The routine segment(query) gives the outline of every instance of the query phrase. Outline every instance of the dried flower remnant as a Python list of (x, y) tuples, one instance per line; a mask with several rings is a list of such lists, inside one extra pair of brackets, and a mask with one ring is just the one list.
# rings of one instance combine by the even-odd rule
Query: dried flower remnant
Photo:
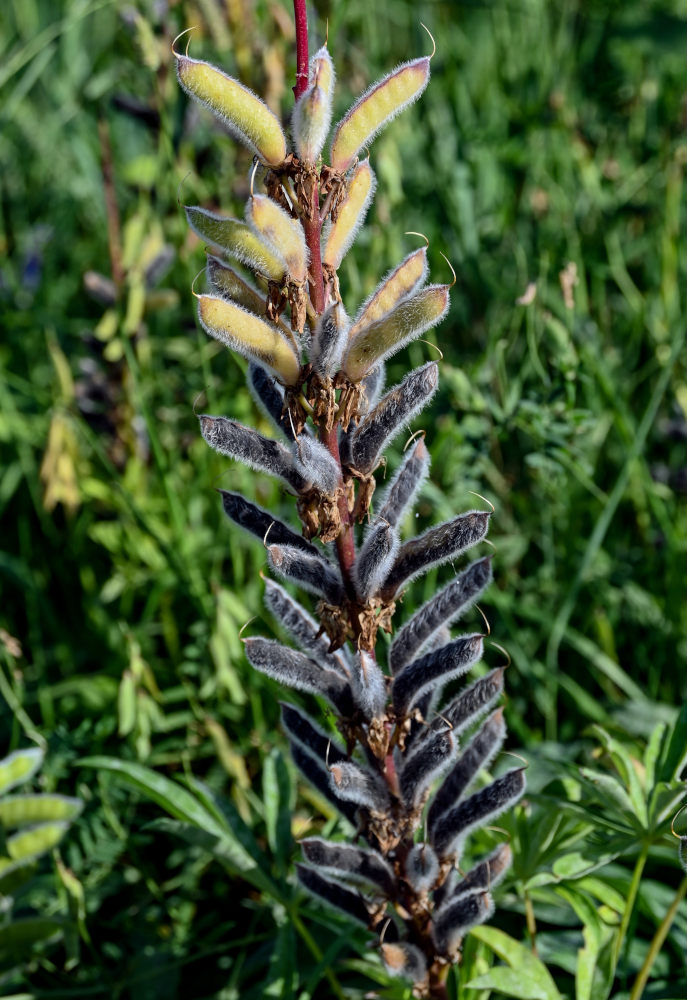
[[(351, 321), (342, 301), (338, 270), (368, 212), (376, 182), (369, 158), (357, 159), (381, 128), (419, 97), (430, 79), (427, 56), (405, 63), (365, 92), (335, 128), (329, 162), (322, 158), (331, 119), (334, 67), (326, 45), (307, 62), (307, 51), (300, 51), (290, 152), (280, 123), (258, 97), (211, 65), (177, 55), (179, 79), (188, 93), (220, 118), (266, 169), (253, 172), (244, 222), (195, 206), (186, 209), (189, 224), (202, 239), (223, 252), (208, 254), (206, 273), (211, 293), (197, 295), (200, 320), (207, 333), (249, 362), (247, 383), (254, 400), (275, 430), (274, 440), (223, 416), (200, 416), (202, 435), (216, 451), (278, 478), (295, 500), (302, 533), (235, 491), (219, 490), (226, 515), (264, 543), (269, 567), (286, 585), (265, 578), (265, 604), (297, 650), (259, 636), (244, 640), (247, 658), (256, 671), (316, 700), (311, 713), (293, 704), (282, 704), (282, 721), (297, 769), (346, 820), (349, 844), (312, 837), (303, 842), (298, 877), (307, 891), (375, 933), (386, 972), (412, 981), (415, 996), (445, 998), (447, 969), (458, 959), (464, 934), (493, 913), (492, 890), (510, 865), (510, 848), (503, 844), (461, 878), (455, 873), (467, 836), (516, 802), (526, 788), (522, 768), (470, 789), (504, 744), (503, 710), (494, 707), (503, 690), (503, 668), (496, 668), (448, 698), (443, 693), (482, 659), (483, 635), (474, 631), (452, 638), (449, 626), (467, 613), (492, 580), (490, 558), (475, 558), (402, 624), (395, 621), (398, 600), (417, 577), (462, 555), (485, 539), (492, 515), (469, 510), (410, 539), (402, 534), (406, 517), (428, 474), (430, 461), (424, 437), (410, 441), (398, 468), (391, 471), (373, 512), (370, 505), (386, 448), (430, 401), (438, 386), (439, 366), (430, 360), (384, 393), (384, 362), (447, 316), (450, 285), (428, 284), (427, 247), (412, 251), (385, 275)], [(288, 592), (294, 585), (312, 596), (314, 614)], [(394, 631), (386, 657), (377, 633)], [(325, 702), (327, 725), (315, 720)]]

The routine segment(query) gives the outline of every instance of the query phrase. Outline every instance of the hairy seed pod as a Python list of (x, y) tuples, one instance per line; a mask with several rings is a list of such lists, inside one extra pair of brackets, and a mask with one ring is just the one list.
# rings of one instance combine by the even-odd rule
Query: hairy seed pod
[(361, 600), (366, 601), (377, 593), (393, 564), (399, 543), (397, 531), (390, 525), (386, 523), (380, 523), (372, 526), (368, 532), (355, 564), (354, 569), (356, 591)]
[(389, 651), (389, 662), (393, 673), (397, 674), (416, 654), (439, 628), (450, 624), (470, 607), (491, 581), (491, 565), (490, 556), (472, 563), (453, 581), (441, 590), (438, 594), (419, 609), (399, 631)]
[(281, 586), (269, 578), (265, 578), (265, 591), (264, 602), (266, 606), (289, 634), (301, 647), (304, 651), (310, 654), (327, 668), (348, 678), (350, 674), (346, 661), (340, 653), (329, 654), (329, 640), (325, 633), (321, 633), (318, 624), (298, 602)]
[(287, 545), (269, 545), (268, 550), (270, 566), (280, 575), (299, 584), (302, 588), (318, 595), (330, 603), (337, 605), (343, 600), (344, 593), (341, 579), (337, 569), (321, 555), (312, 555)]
[(435, 893), (434, 900), (437, 915), (442, 907), (464, 895), (487, 892), (496, 887), (505, 876), (512, 863), (512, 852), (508, 843), (502, 843), (486, 858), (474, 866), (463, 878), (459, 878), (454, 869), (441, 887), (441, 892)]
[(412, 418), (429, 402), (438, 385), (438, 367), (434, 361), (410, 372), (401, 383), (390, 390), (365, 417), (354, 432), (345, 439), (342, 448), (342, 460), (350, 467), (363, 474), (370, 473), (377, 465), (381, 452), (403, 429)]
[(297, 864), (296, 868), (298, 879), (305, 888), (331, 906), (345, 913), (367, 927), (370, 920), (370, 915), (364, 902), (360, 895), (321, 875), (313, 869), (301, 864)]
[(285, 277), (287, 270), (286, 262), (280, 253), (262, 239), (245, 223), (235, 219), (219, 215), (197, 206), (190, 206), (185, 208), (188, 223), (200, 238), (222, 248), (231, 256), (257, 273), (268, 279), (279, 282)]
[(304, 654), (271, 640), (255, 637), (244, 640), (247, 658), (253, 667), (260, 672), (294, 689), (322, 696), (339, 710), (344, 715), (351, 715), (352, 705), (350, 688), (347, 682), (338, 674), (325, 669)]
[(341, 799), (331, 787), (328, 770), (324, 762), (319, 760), (305, 750), (298, 743), (291, 743), (291, 753), (294, 763), (300, 772), (322, 797), (341, 813), (355, 830), (358, 824), (358, 812), (357, 807), (354, 803)]
[(363, 415), (375, 406), (384, 389), (386, 375), (385, 366), (382, 363), (371, 370), (371, 372), (364, 378), (360, 384), (363, 390), (363, 394), (360, 401), (359, 410), (359, 414)]
[(369, 144), (382, 128), (422, 94), (428, 83), (430, 74), (430, 60), (426, 56), (403, 64), (368, 89), (354, 104), (336, 127), (331, 148), (331, 166), (340, 173), (348, 170), (361, 149)]
[(507, 772), (479, 791), (471, 795), (443, 814), (436, 823), (430, 835), (430, 840), (441, 859), (458, 853), (459, 846), (472, 830), (491, 821), (518, 801), (524, 792), (526, 783), (523, 767)]
[(425, 980), (427, 973), (427, 968), (425, 956), (417, 946), (407, 942), (390, 943), (386, 942), (381, 945), (380, 951), (387, 973), (391, 976), (405, 978), (419, 984)]
[(216, 296), (202, 295), (198, 297), (199, 318), (202, 326), (208, 334), (247, 359), (268, 369), (285, 385), (295, 385), (300, 373), (300, 363), (292, 347), (277, 328), (232, 302)]
[(362, 305), (349, 332), (351, 338), (370, 325), (386, 316), (400, 301), (413, 292), (426, 280), (428, 270), (427, 263), (427, 248), (423, 247), (407, 256), (400, 264), (385, 276), (372, 294)]
[(350, 672), (353, 700), (367, 721), (377, 718), (381, 718), (384, 714), (386, 705), (386, 685), (384, 675), (373, 657), (364, 650), (359, 650)]
[(286, 157), (286, 138), (277, 118), (262, 100), (250, 90), (209, 63), (192, 59), (174, 52), (177, 62), (177, 73), (181, 86), (189, 95), (212, 111), (235, 137), (245, 144), (262, 162), (271, 166), (279, 166)]
[(358, 382), (378, 363), (387, 359), (441, 321), (449, 307), (449, 285), (432, 285), (423, 288), (403, 299), (385, 316), (358, 332), (351, 338), (342, 362), (342, 370), (351, 381)]
[(390, 806), (389, 794), (386, 785), (380, 776), (352, 761), (346, 761), (329, 766), (330, 782), (333, 789), (340, 798), (353, 802), (357, 805), (365, 807), (375, 813), (384, 813)]
[(258, 316), (265, 316), (265, 295), (257, 290), (228, 265), (214, 255), (207, 254), (206, 274), (210, 285), (213, 291), (222, 296), (229, 299)]
[(415, 892), (422, 893), (428, 892), (433, 886), (439, 873), (439, 861), (432, 847), (426, 843), (416, 843), (409, 852), (404, 862), (404, 876)]
[(284, 413), (284, 395), (280, 386), (261, 365), (250, 363), (247, 378), (248, 387), (252, 397), (260, 409), (276, 428), (280, 431), (292, 442), (295, 438), (294, 431), (287, 414)]
[(399, 589), (434, 567), (444, 564), (484, 539), (488, 530), (490, 514), (480, 511), (471, 511), (429, 529), (420, 535), (405, 542), (400, 548), (381, 589), (382, 599), (389, 600), (397, 593)]
[(245, 530), (262, 540), (268, 531), (270, 540), (275, 543), (289, 545), (308, 553), (319, 557), (319, 551), (309, 542), (269, 512), (249, 501), (240, 494), (219, 489), (225, 514), (233, 521)]
[(333, 496), (339, 487), (341, 475), (339, 465), (328, 450), (325, 445), (313, 438), (306, 435), (301, 435), (294, 440), (292, 450), (295, 467), (301, 474), (306, 482), (327, 496)]
[(321, 377), (332, 377), (339, 368), (342, 354), (347, 338), (350, 321), (340, 303), (334, 303), (319, 317), (313, 335), (309, 356), (314, 369)]
[(428, 831), (433, 831), (440, 820), (449, 810), (455, 806), (475, 779), (482, 768), (487, 768), (501, 747), (505, 738), (506, 730), (503, 718), (503, 709), (499, 708), (489, 716), (480, 729), (471, 739), (465, 750), (446, 776), (436, 793), (427, 815)]
[(477, 722), (503, 693), (503, 676), (505, 668), (499, 667), (478, 679), (465, 689), (446, 707), (441, 710), (441, 717), (432, 721), (430, 731), (440, 731), (446, 728), (447, 723), (456, 735), (462, 733), (468, 726)]
[(409, 807), (417, 807), (432, 781), (448, 767), (456, 749), (456, 743), (450, 731), (438, 735), (435, 739), (425, 741), (410, 753), (404, 761), (400, 776), (400, 785), (403, 798)]
[(326, 841), (320, 838), (309, 838), (299, 843), (306, 861), (313, 867), (324, 870), (325, 874), (334, 874), (349, 881), (369, 883), (379, 889), (385, 896), (392, 898), (395, 894), (395, 876), (391, 867), (377, 851)]
[(323, 263), (337, 271), (340, 266), (343, 258), (352, 244), (365, 218), (376, 187), (376, 179), (368, 160), (363, 160), (356, 168), (349, 182), (345, 198), (339, 207), (336, 221), (329, 225), (326, 232), (326, 241), (322, 257)]
[(306, 484), (299, 472), (295, 469), (291, 453), (280, 443), (264, 437), (255, 431), (227, 418), (203, 414), (199, 417), (202, 435), (208, 444), (218, 452), (239, 461), (260, 472), (265, 472), (282, 480), (295, 492), (303, 490)]
[(284, 259), (289, 277), (297, 282), (303, 282), (306, 277), (308, 261), (308, 252), (305, 239), (305, 233), (301, 224), (272, 199), (262, 195), (252, 195), (246, 205), (246, 221), (260, 238), (270, 245)]
[(432, 691), (463, 675), (481, 658), (483, 651), (483, 637), (478, 634), (469, 634), (461, 637), (438, 649), (432, 651), (406, 665), (395, 677), (392, 688), (394, 708), (399, 717), (403, 717), (413, 709), (425, 693)]
[(407, 455), (402, 465), (389, 485), (383, 496), (380, 509), (374, 523), (385, 521), (392, 526), (397, 526), (412, 503), (427, 477), (430, 463), (430, 456), (422, 436)]
[(330, 127), (335, 74), (333, 63), (326, 47), (322, 47), (310, 60), (309, 73), (309, 87), (296, 101), (292, 118), (292, 131), (296, 151), (300, 159), (312, 164), (317, 160), (320, 155)]
[(489, 919), (493, 912), (493, 902), (488, 893), (476, 893), (469, 895), (463, 896), (443, 908), (436, 916), (433, 927), (433, 937), (438, 953), (450, 957), (455, 956), (459, 949), (461, 940), (471, 928)]
[(335, 764), (348, 760), (347, 755), (330, 734), (324, 731), (304, 710), (285, 702), (281, 702), (282, 724), (291, 742), (298, 745), (307, 753), (323, 763)]

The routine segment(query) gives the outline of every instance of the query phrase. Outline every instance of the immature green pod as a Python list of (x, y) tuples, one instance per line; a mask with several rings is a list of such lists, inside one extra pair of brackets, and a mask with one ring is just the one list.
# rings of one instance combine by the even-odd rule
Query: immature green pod
[(232, 134), (249, 148), (264, 163), (270, 166), (279, 166), (286, 157), (286, 138), (277, 117), (257, 95), (237, 81), (210, 64), (174, 52), (177, 62), (178, 78), (184, 90), (196, 100), (211, 110), (225, 125)]
[(260, 315), (265, 312), (265, 296), (247, 282), (234, 270), (217, 257), (209, 253), (207, 257), (206, 274), (213, 291), (232, 300), (250, 311)]
[(13, 787), (27, 781), (39, 768), (43, 760), (43, 752), (38, 746), (14, 751), (0, 761), (0, 793), (4, 793)]
[(361, 308), (353, 323), (349, 332), (349, 338), (353, 337), (363, 329), (387, 315), (399, 302), (418, 288), (424, 281), (427, 275), (427, 248), (423, 247), (407, 256), (398, 266), (387, 274)]
[(346, 196), (339, 209), (337, 219), (328, 229), (326, 244), (323, 256), (323, 263), (337, 270), (363, 222), (376, 186), (376, 178), (367, 159), (357, 166), (349, 183)]
[(196, 206), (190, 206), (185, 209), (188, 222), (192, 229), (204, 240), (223, 248), (228, 254), (258, 273), (271, 280), (282, 281), (287, 271), (286, 262), (281, 254), (262, 239), (245, 223), (229, 217), (225, 217)]
[(43, 822), (52, 821), (67, 821), (75, 819), (83, 809), (83, 803), (78, 798), (71, 798), (56, 794), (10, 795), (0, 800), (0, 825), (5, 829)]
[(387, 315), (360, 332), (350, 340), (348, 349), (343, 360), (342, 368), (346, 376), (353, 382), (358, 382), (377, 364), (394, 354), (404, 346), (438, 323), (449, 309), (449, 285), (431, 285), (404, 299)]
[(246, 207), (246, 220), (258, 236), (272, 247), (285, 260), (288, 276), (298, 282), (305, 281), (307, 270), (308, 256), (303, 227), (272, 199), (262, 195), (255, 195), (248, 200)]
[(265, 367), (285, 385), (295, 385), (299, 378), (300, 363), (293, 349), (277, 328), (238, 305), (217, 296), (198, 295), (200, 323), (210, 335), (246, 358)]
[(309, 86), (295, 104), (292, 120), (292, 131), (297, 154), (304, 161), (314, 163), (320, 155), (331, 123), (332, 100), (335, 77), (333, 63), (326, 47), (322, 47), (311, 59), (309, 71)]
[(14, 862), (22, 861), (38, 857), (50, 850), (58, 844), (71, 824), (64, 821), (42, 823), (20, 832), (6, 839), (6, 857), (0, 857), (0, 872), (2, 872)]
[(348, 170), (360, 150), (369, 143), (388, 122), (420, 96), (428, 84), (430, 73), (430, 57), (423, 57), (403, 64), (370, 88), (359, 98), (336, 127), (331, 149), (331, 166), (340, 173)]

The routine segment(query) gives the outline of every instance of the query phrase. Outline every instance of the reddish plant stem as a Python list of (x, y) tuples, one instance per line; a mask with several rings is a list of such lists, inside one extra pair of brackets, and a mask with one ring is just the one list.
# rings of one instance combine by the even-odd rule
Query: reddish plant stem
[(309, 55), (308, 48), (308, 30), (306, 0), (294, 0), (294, 13), (296, 33), (297, 61), (296, 81), (293, 91), (297, 100), (307, 88)]

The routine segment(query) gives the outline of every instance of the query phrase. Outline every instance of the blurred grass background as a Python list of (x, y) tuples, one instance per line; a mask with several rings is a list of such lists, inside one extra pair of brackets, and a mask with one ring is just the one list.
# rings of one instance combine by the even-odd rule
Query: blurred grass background
[[(83, 753), (106, 752), (179, 773), (194, 771), (224, 789), (261, 837), (264, 761), (284, 743), (278, 731), (277, 688), (245, 664), (237, 631), (253, 615), (255, 631), (271, 629), (261, 610), (262, 549), (225, 522), (213, 486), (229, 486), (292, 518), (291, 504), (271, 482), (219, 458), (200, 441), (193, 408), (232, 416), (267, 432), (244, 387), (242, 365), (197, 330), (189, 287), (203, 263), (202, 247), (187, 229), (180, 204), (197, 203), (238, 214), (247, 191), (250, 157), (186, 100), (176, 83), (170, 45), (177, 32), (196, 24), (190, 49), (238, 76), (288, 119), (295, 60), (291, 7), (287, 3), (227, 1), (7, 0), (0, 13), (0, 513), (0, 615), (7, 687), (29, 718), (3, 713), (3, 749), (19, 743), (30, 719), (51, 747), (46, 781), (77, 789), (91, 804), (64, 854), (85, 882), (93, 940), (77, 971), (84, 994), (128, 997), (245, 995), (271, 951), (258, 904), (170, 840), (161, 862), (160, 837), (141, 828), (156, 813), (100, 778), (89, 786), (73, 765)], [(511, 654), (506, 712), (513, 743), (540, 761), (573, 759), (588, 723), (600, 722), (634, 738), (646, 737), (657, 719), (671, 720), (686, 694), (687, 388), (682, 310), (685, 277), (683, 176), (687, 159), (687, 3), (505, 0), (467, 3), (323, 2), (310, 11), (313, 46), (327, 31), (338, 75), (335, 115), (390, 66), (428, 50), (422, 19), (438, 40), (430, 87), (420, 103), (388, 127), (371, 151), (380, 186), (367, 226), (342, 267), (342, 291), (350, 312), (394, 263), (418, 244), (408, 229), (428, 234), (433, 280), (447, 280), (446, 252), (458, 275), (450, 317), (431, 337), (444, 354), (440, 392), (424, 421), (434, 470), (419, 507), (418, 528), (474, 505), (473, 489), (494, 501), (495, 584), (484, 603), (494, 636)], [(64, 970), (38, 963), (29, 975), (37, 996), (77, 996)], [(420, 342), (389, 365), (389, 384), (436, 353)], [(447, 577), (439, 571), (411, 587), (401, 612), (406, 615)], [(299, 796), (294, 826), (307, 830), (314, 808)], [(242, 957), (226, 968), (228, 940)]]

